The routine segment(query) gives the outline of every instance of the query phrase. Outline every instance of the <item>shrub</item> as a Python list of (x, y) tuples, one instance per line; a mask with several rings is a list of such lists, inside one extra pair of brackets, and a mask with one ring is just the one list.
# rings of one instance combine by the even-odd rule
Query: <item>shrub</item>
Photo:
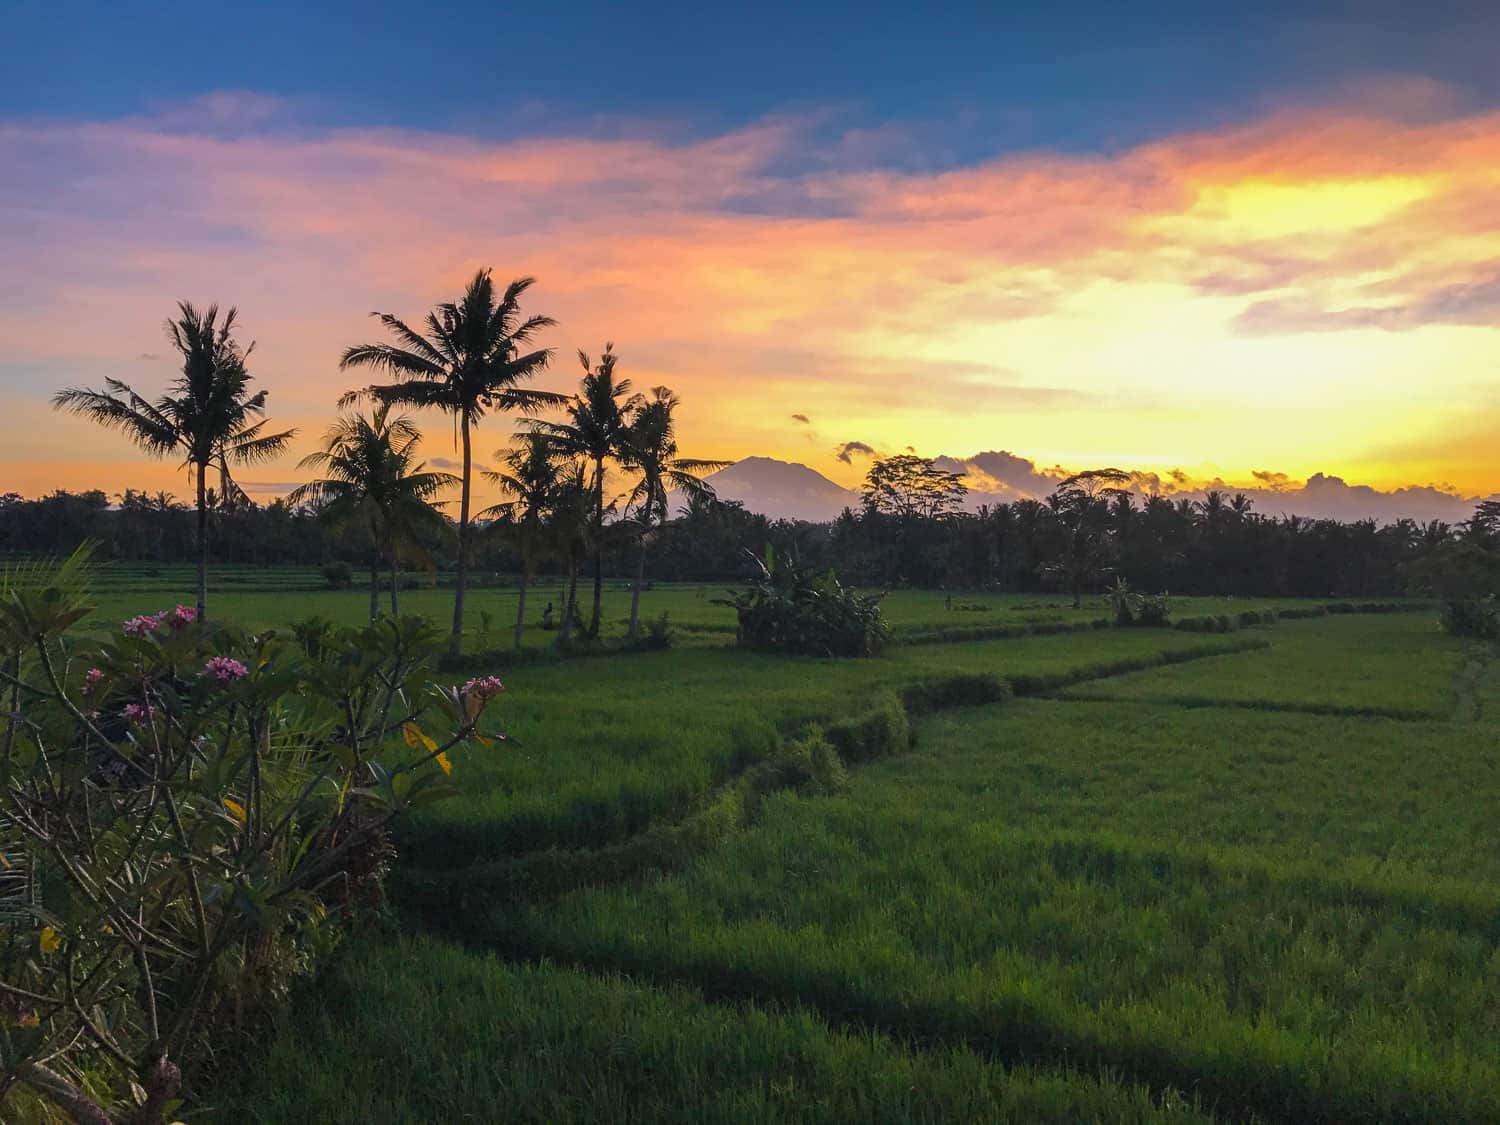
[(1490, 640), (1500, 639), (1500, 600), (1493, 595), (1483, 598), (1460, 598), (1445, 602), (1441, 614), (1440, 620), (1444, 630), (1453, 635)]
[[(479, 729), (500, 681), (476, 679), (462, 689), (439, 689), (425, 682), (426, 662), (443, 638), (416, 618), (341, 631), (318, 621), (303, 623), (292, 641), (203, 624), (189, 606), (128, 620), (81, 668), (68, 632), (86, 614), (87, 558), (80, 553), (65, 564), (0, 575), (0, 666), (8, 715), (0, 739), (0, 850), (5, 868), (25, 882), (1, 930), (0, 1116), (8, 1120), (19, 1099), (50, 1102), (73, 1119), (158, 1125), (177, 1102), (183, 1067), (205, 1057), (229, 1024), (283, 996), (289, 975), (326, 943), (325, 918), (375, 903), (389, 852), (384, 833), (397, 814), (450, 794), (448, 753), (462, 744), (500, 739)], [(384, 747), (398, 730), (407, 748), (393, 753)]]
[(891, 633), (879, 610), (879, 598), (863, 595), (843, 586), (832, 571), (819, 573), (799, 562), (793, 553), (778, 553), (768, 544), (763, 559), (755, 559), (757, 572), (748, 589), (718, 602), (735, 607), (738, 616), (737, 645), (744, 648), (820, 656), (847, 657), (878, 655)]
[(336, 560), (325, 564), (321, 568), (321, 573), (330, 589), (343, 589), (351, 586), (353, 577), (352, 567), (346, 562)]
[(1119, 578), (1107, 594), (1107, 599), (1114, 613), (1114, 624), (1120, 627), (1165, 627), (1170, 623), (1171, 609), (1169, 594), (1164, 593), (1153, 595), (1143, 594), (1130, 589), (1125, 579)]

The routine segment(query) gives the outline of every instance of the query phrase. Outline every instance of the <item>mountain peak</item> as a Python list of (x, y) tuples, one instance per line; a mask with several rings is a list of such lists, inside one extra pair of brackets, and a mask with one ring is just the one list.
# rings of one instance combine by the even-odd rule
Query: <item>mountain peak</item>
[(750, 456), (706, 478), (721, 499), (740, 501), (748, 509), (771, 517), (822, 522), (832, 521), (847, 507), (857, 507), (861, 498), (858, 493), (840, 486), (806, 465), (762, 456)]

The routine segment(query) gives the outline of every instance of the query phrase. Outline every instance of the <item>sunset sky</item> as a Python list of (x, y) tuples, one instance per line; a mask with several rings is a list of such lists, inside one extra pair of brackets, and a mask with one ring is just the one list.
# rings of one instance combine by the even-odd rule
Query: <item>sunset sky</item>
[[(1500, 488), (1500, 4), (1048, 4), (1028, 16), (895, 5), (563, 5), (261, 4), (237, 8), (23, 3), (6, 11), (7, 63), (0, 85), (0, 490), (37, 494), (59, 487), (187, 489), (175, 466), (147, 463), (123, 439), (50, 409), (54, 391), (115, 376), (154, 396), (173, 372), (161, 325), (178, 298), (237, 305), (274, 418), (303, 430), (295, 455), (243, 474), (253, 493), (283, 492), (352, 378), (336, 368), (342, 347), (380, 337), (371, 309), (415, 319), (481, 268), (539, 278), (527, 308), (559, 319), (547, 387), (571, 390), (580, 372), (573, 352), (612, 340), (638, 387), (667, 383), (682, 396), (682, 443), (689, 456), (795, 459), (850, 485), (868, 464), (845, 446), (959, 457), (1007, 449), (1045, 466), (1126, 468), (1252, 483), (1258, 473), (1331, 474), (1382, 488), (1428, 483), (1479, 496)], [(427, 417), (429, 458), (453, 457), (447, 423)], [(489, 420), (476, 447), (488, 454), (513, 427)]]

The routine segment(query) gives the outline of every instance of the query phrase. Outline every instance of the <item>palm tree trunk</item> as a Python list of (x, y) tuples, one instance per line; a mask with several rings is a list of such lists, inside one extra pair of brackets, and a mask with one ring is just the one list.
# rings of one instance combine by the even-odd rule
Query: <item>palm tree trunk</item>
[(593, 546), (594, 564), (593, 606), (588, 635), (591, 639), (599, 636), (601, 620), (602, 580), (602, 546), (603, 494), (604, 478), (603, 459), (596, 461), (596, 509), (594, 525), (594, 541)]
[(369, 566), (370, 587), (369, 592), (369, 619), (372, 624), (379, 616), (379, 585), (380, 553), (378, 549), (373, 549)]
[(450, 656), (457, 657), (460, 653), (462, 641), (465, 591), (466, 586), (471, 484), (471, 439), (469, 418), (466, 412), (461, 419), (462, 451), (462, 473), (460, 518), (458, 532), (458, 553), (453, 621), (449, 649)]
[(568, 561), (568, 583), (563, 614), (563, 619), (559, 636), (559, 642), (564, 643), (570, 639), (573, 623), (576, 613), (576, 599), (578, 572), (577, 557), (571, 554)]
[(196, 599), (197, 616), (200, 621), (206, 621), (207, 574), (208, 564), (208, 518), (206, 488), (206, 465), (200, 463), (196, 467), (197, 550)]
[(639, 629), (639, 606), (643, 583), (647, 549), (646, 531), (642, 530), (635, 580), (633, 585), (629, 627), (628, 634), (631, 639), (635, 639), (638, 635)]
[(522, 638), (525, 619), (525, 611), (528, 587), (530, 576), (523, 561), (523, 569), (519, 589), (518, 610), (514, 633), (514, 647), (518, 649), (522, 647)]
[(398, 593), (399, 579), (397, 554), (393, 546), (390, 552), (390, 598), (391, 612), (393, 619), (399, 619), (399, 602)]

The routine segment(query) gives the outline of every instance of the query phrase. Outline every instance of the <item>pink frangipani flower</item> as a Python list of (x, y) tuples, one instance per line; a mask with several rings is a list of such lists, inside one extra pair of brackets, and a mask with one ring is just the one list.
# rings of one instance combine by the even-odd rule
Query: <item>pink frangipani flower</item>
[(161, 623), (160, 617), (149, 615), (137, 615), (124, 622), (121, 627), (126, 635), (138, 637), (144, 636), (154, 631)]
[(249, 670), (245, 664), (231, 657), (219, 656), (211, 659), (205, 664), (202, 675), (206, 679), (214, 681), (221, 685), (227, 685), (247, 675)]
[(159, 620), (164, 619), (173, 631), (180, 631), (197, 620), (197, 610), (193, 607), (179, 604), (172, 610), (159, 615)]
[(486, 701), (500, 694), (505, 690), (503, 684), (496, 676), (472, 678), (463, 685), (462, 694), (466, 697), (475, 697)]

